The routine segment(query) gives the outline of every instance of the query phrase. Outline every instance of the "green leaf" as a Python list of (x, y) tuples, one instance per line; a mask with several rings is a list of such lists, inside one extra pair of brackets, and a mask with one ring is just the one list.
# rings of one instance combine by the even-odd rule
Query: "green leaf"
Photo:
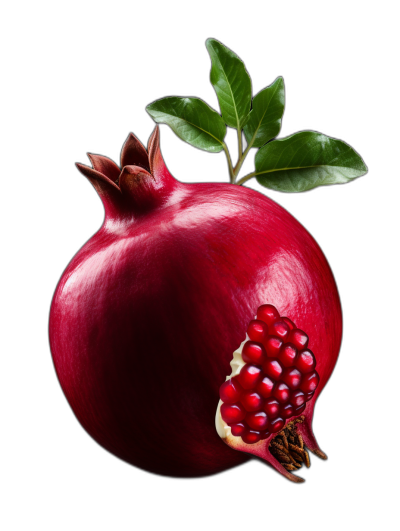
[(273, 141), (260, 148), (255, 157), (256, 175), (259, 183), (268, 188), (284, 192), (300, 192), (324, 185), (345, 183), (366, 173), (367, 168), (362, 159), (354, 149), (343, 141), (329, 137), (317, 132), (309, 131), (303, 131), (283, 139)]
[(279, 76), (271, 85), (261, 91), (253, 98), (252, 107), (248, 120), (244, 128), (244, 133), (248, 144), (256, 147), (260, 147), (278, 135), (280, 130), (285, 103), (285, 92), (283, 78)]
[(170, 126), (177, 136), (186, 142), (200, 149), (211, 152), (220, 152), (223, 148), (226, 131), (226, 126), (221, 116), (203, 101), (197, 98), (166, 97), (155, 101), (147, 106), (146, 110), (157, 123), (164, 123)]
[(222, 116), (228, 126), (241, 130), (246, 122), (250, 110), (251, 96), (252, 92), (251, 87), (251, 81), (243, 63), (236, 54), (215, 39), (207, 39), (206, 45), (211, 58), (212, 64), (210, 75), (210, 79), (218, 98)]

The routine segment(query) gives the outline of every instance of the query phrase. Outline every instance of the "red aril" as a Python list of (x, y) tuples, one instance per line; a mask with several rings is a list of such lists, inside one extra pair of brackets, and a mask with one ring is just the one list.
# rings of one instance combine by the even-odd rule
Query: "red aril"
[(247, 341), (243, 348), (242, 354), (243, 360), (247, 363), (251, 364), (262, 365), (266, 359), (266, 353), (264, 348), (262, 344), (252, 341)]
[(247, 444), (254, 444), (261, 440), (261, 435), (259, 431), (253, 430), (249, 429), (251, 430), (245, 430), (245, 431), (242, 436), (242, 440)]
[(256, 392), (249, 390), (248, 391), (244, 391), (244, 392), (241, 397), (240, 401), (243, 407), (248, 411), (256, 411), (260, 410), (262, 405), (263, 401), (262, 397)]
[(278, 401), (276, 399), (272, 398), (267, 400), (264, 405), (264, 410), (268, 416), (268, 417), (272, 418), (276, 417), (279, 413), (280, 405)]
[(296, 408), (301, 406), (312, 397), (311, 396), (306, 395), (301, 391), (296, 391), (291, 394), (290, 401), (290, 403)]
[(264, 398), (268, 398), (272, 395), (272, 391), (274, 386), (274, 381), (272, 381), (269, 377), (265, 376), (257, 385), (256, 387), (256, 391)]
[(275, 321), (279, 319), (279, 313), (275, 307), (273, 305), (269, 304), (263, 304), (258, 308), (257, 313), (257, 319), (263, 321), (268, 325), (271, 326)]
[(310, 350), (303, 350), (297, 358), (295, 362), (295, 366), (299, 369), (301, 373), (305, 374), (313, 371), (315, 367), (316, 363), (316, 362), (315, 358), (313, 354)]
[(245, 430), (246, 429), (244, 424), (242, 423), (236, 423), (238, 424), (233, 424), (230, 426), (231, 428), (232, 435), (237, 436), (242, 436)]
[(256, 386), (262, 375), (261, 369), (253, 365), (245, 365), (242, 369), (238, 377), (239, 382), (244, 389), (254, 389)]
[(281, 317), (281, 320), (285, 322), (289, 327), (290, 330), (293, 330), (295, 327), (294, 323), (288, 318), (286, 317)]
[(281, 320), (273, 322), (269, 328), (269, 333), (271, 336), (275, 336), (282, 340), (283, 341), (285, 341), (289, 334), (290, 330), (290, 328), (288, 324), (282, 320)]
[(279, 379), (283, 371), (282, 367), (277, 359), (267, 359), (263, 366), (263, 372), (273, 380), (275, 380), (275, 381)]
[(297, 349), (301, 350), (306, 348), (308, 344), (308, 336), (301, 330), (295, 328), (291, 330), (288, 336), (287, 341), (293, 344)]
[(297, 369), (292, 367), (289, 367), (283, 371), (281, 378), (283, 382), (285, 382), (289, 388), (293, 390), (299, 387), (301, 380), (302, 376), (301, 372)]
[[(93, 167), (77, 165), (99, 194), (106, 210), (103, 226), (79, 251), (64, 271), (53, 297), (49, 327), (51, 351), (60, 384), (79, 422), (96, 441), (112, 453), (132, 464), (153, 472), (180, 477), (212, 474), (244, 462), (249, 456), (232, 448), (230, 437), (246, 447), (245, 440), (259, 440), (248, 446), (264, 456), (271, 455), (270, 463), (288, 477), (292, 476), (268, 451), (269, 439), (251, 429), (241, 436), (230, 433), (225, 445), (216, 433), (213, 421), (220, 387), (224, 380), (234, 351), (243, 340), (252, 320), (263, 321), (267, 327), (279, 320), (289, 326), (286, 318), (310, 335), (310, 345), (315, 355), (320, 382), (310, 400), (304, 404), (304, 420), (300, 426), (305, 443), (315, 453), (321, 452), (310, 428), (314, 406), (336, 363), (341, 339), (341, 311), (336, 285), (327, 261), (317, 243), (297, 220), (269, 198), (249, 188), (219, 183), (185, 184), (174, 179), (165, 166), (159, 147), (159, 134), (157, 128), (146, 149), (133, 135), (129, 136), (121, 155), (121, 167), (106, 157), (90, 155)], [(237, 426), (243, 423), (245, 411), (231, 383), (220, 394), (227, 399), (223, 416)], [(273, 378), (262, 372), (264, 364), (244, 365), (235, 375), (244, 389), (254, 389), (266, 376), (272, 381), (279, 371), (273, 371)], [(272, 345), (267, 339), (261, 341), (269, 357), (280, 364), (279, 352), (283, 342)], [(293, 328), (287, 336), (300, 352), (307, 346), (298, 339)], [(312, 381), (307, 381), (307, 397)]]
[(278, 417), (274, 419), (270, 419), (268, 423), (268, 431), (272, 433), (276, 433), (280, 431), (284, 427), (285, 423), (285, 420), (279, 417)]
[(257, 320), (252, 320), (249, 325), (247, 330), (247, 334), (251, 340), (260, 343), (264, 343), (264, 342), (268, 335), (268, 326), (263, 321)]
[(239, 401), (240, 397), (243, 392), (243, 390), (239, 383), (237, 378), (232, 379), (228, 379), (220, 388), (219, 395), (220, 393), (220, 398), (224, 403), (229, 404), (234, 404)]
[(287, 419), (293, 416), (295, 411), (295, 407), (292, 402), (291, 403), (282, 405), (281, 406), (279, 409), (279, 416), (283, 418), (283, 419)]
[(277, 337), (273, 336), (269, 336), (264, 342), (265, 347), (267, 354), (267, 356), (272, 358), (276, 358), (280, 357), (280, 353), (283, 343), (281, 339)]
[(233, 404), (235, 405), (221, 404), (221, 416), (224, 421), (228, 424), (236, 424), (241, 421), (246, 417), (246, 411), (241, 404)]
[(292, 344), (288, 343), (286, 343), (281, 349), (278, 354), (278, 359), (280, 363), (282, 366), (287, 368), (289, 367), (293, 367), (297, 353), (297, 349)]
[(246, 421), (250, 428), (256, 430), (261, 431), (267, 428), (268, 418), (265, 412), (261, 411), (257, 412), (249, 413), (246, 417)]
[(319, 378), (318, 373), (314, 371), (313, 373), (305, 375), (302, 379), (301, 383), (300, 388), (304, 393), (309, 393), (314, 392), (317, 387), (319, 382)]
[(283, 404), (289, 401), (290, 393), (289, 387), (283, 382), (279, 382), (274, 388), (273, 392), (273, 396), (277, 399), (280, 404)]

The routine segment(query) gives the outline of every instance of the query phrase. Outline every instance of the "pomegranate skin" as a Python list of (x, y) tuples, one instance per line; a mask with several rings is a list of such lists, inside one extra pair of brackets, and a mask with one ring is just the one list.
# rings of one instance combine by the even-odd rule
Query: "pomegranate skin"
[(341, 308), (335, 281), (326, 259), (314, 239), (294, 217), (270, 199), (253, 190), (235, 185), (210, 183), (186, 184), (176, 181), (166, 169), (159, 150), (158, 127), (149, 142), (147, 164), (144, 149), (135, 137), (127, 142), (122, 154), (122, 172), (108, 159), (91, 155), (94, 170), (79, 166), (98, 192), (105, 206), (106, 215), (102, 227), (77, 253), (62, 275), (52, 301), (49, 329), (51, 350), (58, 378), (67, 399), (80, 423), (99, 444), (120, 458), (143, 469), (160, 474), (182, 477), (203, 476), (221, 471), (244, 462), (250, 456), (233, 450), (222, 442), (215, 429), (215, 409), (219, 399), (219, 388), (227, 373), (233, 352), (243, 340), (248, 326), (259, 306), (269, 302), (309, 335), (321, 381), (302, 415), (311, 423), (315, 402), (333, 370), (339, 352), (342, 330)]

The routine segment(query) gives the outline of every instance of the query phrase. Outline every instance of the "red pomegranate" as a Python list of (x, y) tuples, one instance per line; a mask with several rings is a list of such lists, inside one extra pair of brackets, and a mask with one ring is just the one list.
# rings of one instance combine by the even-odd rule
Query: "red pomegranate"
[[(256, 345), (247, 349), (249, 365), (248, 378), (257, 370), (257, 354), (265, 362), (276, 359), (274, 355), (264, 359), (257, 349), (262, 328), (254, 320), (258, 307), (272, 304), (283, 318), (267, 332), (263, 348), (279, 354), (283, 372), (273, 396), (284, 402), (287, 387), (297, 386), (298, 373), (286, 369), (292, 367), (293, 345), (305, 349), (303, 330), (315, 356), (319, 384), (299, 415), (286, 408), (286, 432), (280, 434), (280, 442), (298, 419), (303, 441), (310, 450), (323, 457), (310, 428), (315, 402), (333, 370), (339, 351), (342, 329), (340, 301), (332, 272), (320, 248), (308, 232), (284, 209), (260, 193), (237, 185), (208, 183), (186, 184), (174, 179), (165, 166), (159, 147), (159, 131), (157, 127), (149, 140), (148, 150), (131, 134), (124, 145), (121, 156), (121, 169), (109, 158), (89, 154), (93, 168), (79, 164), (78, 168), (92, 183), (105, 206), (105, 219), (101, 228), (79, 251), (65, 270), (55, 291), (50, 314), (50, 345), (60, 384), (79, 422), (98, 443), (121, 459), (146, 470), (165, 475), (189, 477), (211, 474), (244, 462), (250, 455), (232, 449), (222, 441), (215, 428), (215, 412), (219, 398), (219, 389), (229, 371), (232, 354), (244, 340), (247, 330)], [(257, 388), (266, 394), (279, 367), (270, 362)], [(244, 401), (249, 411), (258, 412), (260, 404), (255, 391), (247, 394)], [(304, 354), (296, 366), (302, 375), (313, 361)], [(249, 452), (263, 444), (268, 449), (272, 438), (237, 448)], [(263, 426), (266, 407), (263, 415), (254, 415), (253, 426)], [(270, 458), (270, 463), (292, 480), (289, 468), (278, 467)], [(242, 442), (240, 425), (234, 431)], [(292, 326), (297, 332), (287, 341)], [(303, 405), (301, 396), (294, 407)], [(278, 422), (275, 431), (283, 428)]]

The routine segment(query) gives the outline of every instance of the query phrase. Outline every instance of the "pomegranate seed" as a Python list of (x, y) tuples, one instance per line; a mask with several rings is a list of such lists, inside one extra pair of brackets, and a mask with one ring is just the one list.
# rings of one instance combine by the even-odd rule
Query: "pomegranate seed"
[(301, 373), (295, 368), (288, 368), (283, 371), (283, 373), (281, 379), (285, 382), (290, 389), (295, 389), (299, 387), (301, 380)]
[(309, 338), (308, 337), (302, 330), (296, 328), (292, 330), (291, 330), (287, 338), (287, 342), (289, 342), (293, 344), (297, 349), (301, 350), (306, 348), (307, 347)]
[(281, 375), (283, 370), (281, 366), (278, 361), (279, 360), (273, 359), (267, 359), (263, 366), (263, 370), (265, 374), (274, 380), (278, 380)]
[(283, 429), (288, 419), (301, 415), (319, 383), (319, 375), (315, 370), (316, 364), (315, 355), (307, 348), (309, 337), (287, 317), (281, 317), (273, 305), (264, 305), (257, 311), (257, 318), (249, 323), (247, 333), (249, 340), (244, 343), (242, 351), (242, 358), (245, 363), (238, 376), (225, 382), (220, 389), (220, 396), (223, 403), (221, 407), (221, 416), (231, 427), (232, 436), (240, 436), (245, 444), (254, 444), (269, 437)]
[(243, 366), (238, 376), (241, 386), (245, 389), (253, 389), (257, 384), (262, 374), (260, 368), (253, 365), (247, 365)]
[(302, 406), (305, 403), (306, 399), (306, 395), (301, 391), (295, 391), (295, 392), (291, 394), (290, 399), (291, 405), (292, 403), (295, 408)]
[(305, 393), (307, 393), (314, 392), (319, 382), (319, 377), (316, 371), (303, 377), (302, 381), (301, 382), (300, 389)]
[(309, 350), (303, 350), (299, 355), (296, 360), (295, 362), (295, 366), (299, 369), (302, 374), (305, 374), (311, 372), (315, 369), (316, 363), (315, 357), (314, 357), (313, 353)]
[(269, 328), (269, 333), (271, 336), (275, 336), (279, 338), (283, 341), (288, 337), (290, 330), (289, 326), (283, 321), (281, 320), (279, 321), (275, 321)]
[(251, 320), (248, 327), (247, 333), (251, 341), (262, 343), (264, 342), (268, 335), (268, 327), (264, 321), (258, 320)]
[(224, 421), (228, 424), (236, 424), (244, 419), (246, 415), (246, 410), (239, 404), (230, 405), (226, 404), (221, 404), (221, 416)]
[(237, 423), (239, 424), (234, 424), (230, 426), (231, 428), (232, 435), (237, 436), (241, 436), (245, 430), (245, 425), (242, 423)]
[(281, 418), (279, 417), (268, 421), (268, 430), (273, 433), (277, 433), (278, 432), (282, 429), (285, 424), (285, 421)]
[(273, 396), (282, 404), (288, 402), (290, 394), (290, 392), (289, 388), (285, 383), (281, 382), (274, 388), (273, 392)]
[(263, 402), (263, 400), (259, 394), (253, 391), (249, 390), (248, 390), (243, 393), (243, 394), (241, 398), (241, 403), (246, 410), (249, 411), (256, 411), (260, 410)]
[(278, 416), (280, 404), (279, 403), (276, 399), (270, 399), (265, 402), (264, 407), (265, 408), (263, 408), (269, 418), (274, 418)]
[(295, 409), (294, 405), (290, 404), (284, 404), (286, 405), (282, 405), (279, 410), (279, 415), (285, 419), (287, 419), (293, 416), (294, 414)]
[(271, 396), (274, 384), (274, 383), (270, 378), (266, 377), (265, 377), (257, 384), (256, 391), (264, 398), (268, 398)]
[(223, 402), (227, 404), (234, 404), (238, 402), (243, 390), (236, 378), (230, 379), (223, 383), (220, 388), (220, 397)]
[(283, 344), (283, 342), (278, 338), (273, 336), (270, 336), (265, 340), (264, 344), (267, 355), (268, 356), (273, 358), (277, 358), (279, 355), (280, 350)]
[(306, 403), (303, 404), (303, 405), (295, 409), (295, 415), (299, 415), (300, 414), (304, 411), (306, 407)]
[(253, 363), (258, 365), (262, 365), (266, 359), (266, 353), (264, 348), (262, 344), (252, 341), (247, 341), (244, 346), (242, 352), (242, 356), (243, 360), (247, 363)]
[(278, 354), (278, 358), (282, 366), (286, 367), (290, 367), (294, 365), (296, 356), (297, 354), (297, 350), (294, 345), (290, 344), (291, 343), (286, 343), (282, 348)]
[(246, 421), (249, 427), (252, 429), (260, 431), (265, 430), (267, 426), (268, 420), (266, 413), (262, 411), (258, 411), (258, 412), (249, 413), (246, 417)]
[(280, 316), (276, 308), (270, 304), (266, 304), (259, 307), (257, 313), (257, 319), (264, 321), (267, 325), (271, 325), (274, 321), (278, 320)]
[(311, 399), (314, 394), (314, 392), (309, 392), (311, 393), (307, 393), (305, 396), (305, 400), (308, 401)]
[(259, 432), (254, 430), (245, 430), (243, 434), (242, 435), (242, 440), (247, 444), (254, 444), (258, 442), (260, 440), (261, 436)]
[(282, 317), (281, 320), (283, 321), (289, 326), (290, 330), (291, 330), (295, 328), (296, 328), (294, 323), (288, 318), (286, 317)]

